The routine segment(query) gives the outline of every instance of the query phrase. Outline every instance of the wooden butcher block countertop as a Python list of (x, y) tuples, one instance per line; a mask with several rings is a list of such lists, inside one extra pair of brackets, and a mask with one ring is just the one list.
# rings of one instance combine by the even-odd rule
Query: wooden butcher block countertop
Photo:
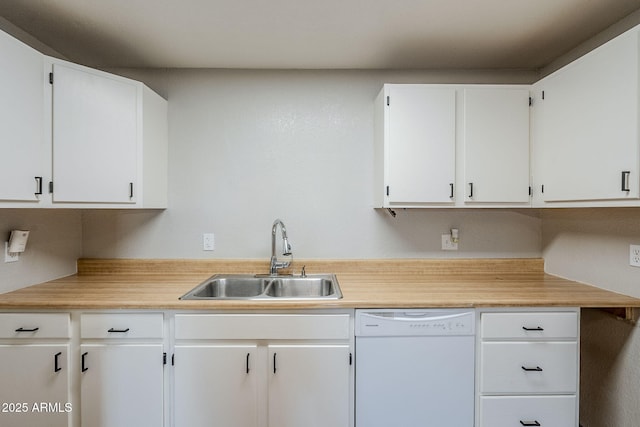
[(335, 273), (343, 293), (343, 299), (330, 301), (308, 301), (178, 300), (181, 296), (212, 275), (220, 273), (268, 273), (268, 260), (152, 260), (130, 259), (80, 259), (78, 263), (78, 274), (0, 295), (0, 309), (99, 309), (242, 310), (405, 307), (409, 308), (456, 307), (640, 307), (640, 299), (634, 298), (545, 274), (543, 259), (457, 259), (311, 260), (296, 261), (289, 272), (297, 275), (304, 264), (307, 274)]

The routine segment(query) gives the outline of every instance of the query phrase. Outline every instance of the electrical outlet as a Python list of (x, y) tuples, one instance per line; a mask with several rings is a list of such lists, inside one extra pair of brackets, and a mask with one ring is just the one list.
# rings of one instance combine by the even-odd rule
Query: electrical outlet
[(8, 242), (5, 242), (5, 263), (8, 263), (15, 262), (19, 261), (19, 253), (9, 253), (8, 250)]
[(630, 245), (630, 265), (636, 267), (640, 267), (640, 245)]
[(215, 249), (215, 245), (214, 234), (212, 233), (204, 233), (203, 236), (203, 250), (206, 251), (212, 251)]
[(451, 238), (451, 234), (442, 234), (442, 247), (441, 245), (442, 250), (457, 251), (458, 249), (458, 244), (457, 242), (453, 242)]

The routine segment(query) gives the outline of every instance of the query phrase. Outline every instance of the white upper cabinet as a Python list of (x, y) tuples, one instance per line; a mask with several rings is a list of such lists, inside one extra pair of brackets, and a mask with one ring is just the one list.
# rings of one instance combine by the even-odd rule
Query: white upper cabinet
[(638, 29), (632, 29), (545, 78), (534, 85), (534, 175), (536, 202), (538, 206), (553, 206), (547, 202), (585, 202), (596, 207), (600, 202), (611, 201), (608, 205), (621, 205), (635, 203), (640, 196), (639, 155), (639, 93), (638, 89), (639, 69)]
[(0, 207), (121, 208), (167, 208), (167, 174), (168, 140), (167, 101), (140, 82), (46, 56), (0, 31), (0, 54), (3, 59), (0, 75), (0, 158), (4, 160), (0, 173)]
[(409, 206), (418, 206), (431, 204), (446, 205), (454, 204), (453, 189), (455, 178), (456, 93), (455, 88), (435, 85), (406, 85), (386, 84), (376, 101), (377, 128), (376, 135), (376, 173), (382, 174), (376, 181), (376, 207)]
[(0, 156), (2, 163), (0, 170), (0, 204), (7, 202), (25, 202), (26, 206), (37, 206), (43, 181), (49, 178), (45, 174), (47, 170), (45, 157), (47, 148), (44, 132), (44, 96), (43, 55), (10, 36), (0, 31), (0, 56), (3, 60), (0, 69)]
[(482, 203), (528, 204), (530, 200), (529, 145), (529, 87), (472, 86), (463, 88), (464, 98), (463, 142), (464, 146), (464, 202), (469, 205)]
[(166, 101), (139, 82), (63, 61), (51, 60), (52, 78), (52, 129), (53, 171), (52, 200), (55, 205), (61, 204), (97, 207), (128, 207), (159, 208), (166, 207), (167, 129), (166, 115), (167, 111)]
[(375, 207), (435, 207), (452, 206), (495, 207), (530, 206), (529, 137), (529, 85), (456, 85), (386, 84), (377, 98), (375, 108)]
[(81, 69), (72, 64), (57, 64), (53, 65), (53, 162), (54, 202), (88, 202), (135, 203), (136, 194), (131, 190), (136, 181), (138, 126), (138, 84), (130, 80), (89, 69)]

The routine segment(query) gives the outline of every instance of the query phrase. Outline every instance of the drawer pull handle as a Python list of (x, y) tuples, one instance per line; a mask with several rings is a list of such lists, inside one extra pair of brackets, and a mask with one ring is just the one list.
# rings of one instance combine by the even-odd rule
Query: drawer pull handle
[(523, 426), (541, 426), (541, 424), (537, 421), (536, 420), (532, 421), (522, 421), (521, 419), (520, 424)]
[(107, 331), (110, 333), (125, 333), (129, 331), (130, 329), (131, 328), (121, 329), (117, 329), (111, 328)]
[(86, 365), (86, 357), (88, 354), (88, 352), (84, 352), (81, 357), (81, 370), (82, 372), (86, 372), (88, 369), (88, 367)]
[(36, 181), (36, 192), (33, 194), (37, 195), (41, 195), (44, 193), (42, 192), (43, 188), (42, 185), (43, 181), (43, 177), (34, 177)]
[(621, 184), (621, 191), (625, 192), (629, 192), (630, 190), (629, 179), (631, 171), (623, 171), (621, 177), (622, 175)]
[(39, 330), (39, 327), (31, 328), (25, 328), (21, 327), (17, 329), (16, 328), (15, 332), (35, 332)]
[(524, 366), (522, 366), (522, 369), (527, 372), (541, 372), (544, 370), (541, 367), (537, 366), (534, 368), (528, 368)]
[(59, 365), (59, 356), (63, 355), (62, 354), (62, 352), (59, 352), (54, 355), (54, 372), (58, 372), (62, 370), (62, 369)]
[(522, 329), (526, 331), (543, 331), (545, 330), (541, 327), (530, 328), (523, 326)]

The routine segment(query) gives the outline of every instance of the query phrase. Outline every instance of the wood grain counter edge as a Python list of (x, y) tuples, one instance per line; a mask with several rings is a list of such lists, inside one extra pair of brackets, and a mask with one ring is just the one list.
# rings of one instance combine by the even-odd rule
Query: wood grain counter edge
[(146, 309), (169, 310), (274, 310), (401, 307), (411, 308), (448, 307), (554, 307), (621, 308), (640, 307), (640, 299), (635, 298), (553, 276), (544, 273), (544, 260), (536, 258), (514, 259), (393, 259), (371, 260), (300, 260), (295, 262), (289, 272), (297, 275), (304, 264), (308, 274), (319, 273), (335, 273), (345, 298), (335, 301), (181, 301), (179, 297), (213, 274), (226, 273), (262, 273), (268, 270), (268, 260), (243, 260), (79, 259), (77, 274), (0, 295), (0, 309)]

